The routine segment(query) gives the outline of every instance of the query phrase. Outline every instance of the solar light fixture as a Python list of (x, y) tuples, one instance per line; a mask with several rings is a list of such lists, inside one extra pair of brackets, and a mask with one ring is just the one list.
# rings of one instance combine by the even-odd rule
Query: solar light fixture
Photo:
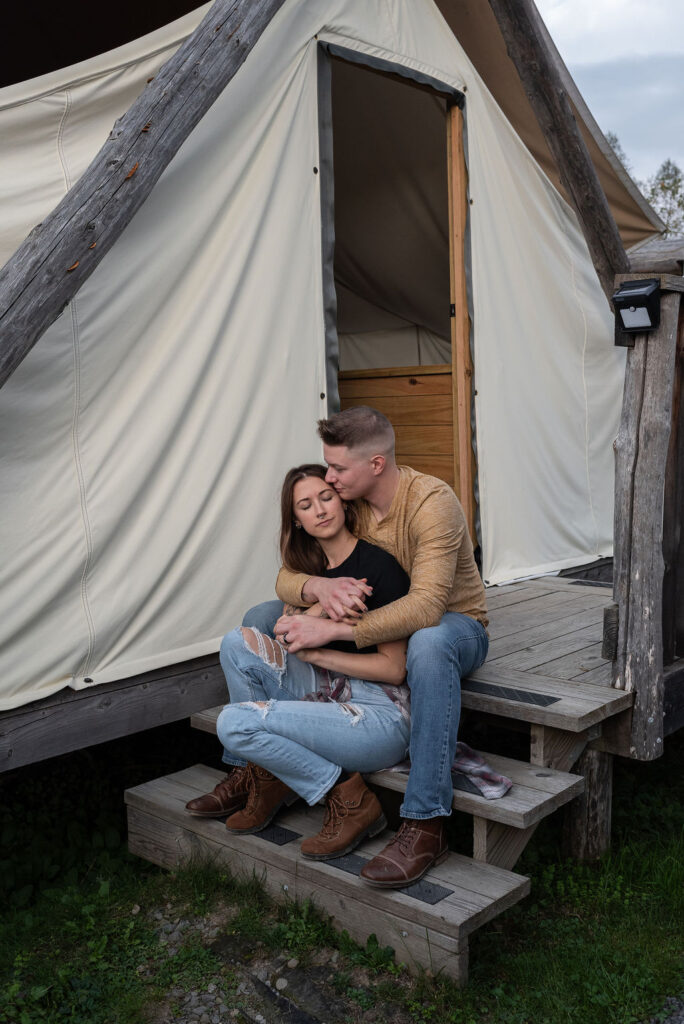
[(619, 335), (623, 333), (630, 334), (643, 333), (658, 327), (660, 320), (660, 279), (644, 279), (624, 282), (612, 296), (616, 320), (616, 343), (633, 344), (633, 341), (619, 341)]

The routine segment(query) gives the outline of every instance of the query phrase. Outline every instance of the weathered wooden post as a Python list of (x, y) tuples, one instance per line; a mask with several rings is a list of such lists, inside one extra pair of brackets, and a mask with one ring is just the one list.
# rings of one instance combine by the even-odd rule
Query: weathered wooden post
[[(661, 290), (661, 324), (649, 334), (635, 334), (633, 347), (628, 349), (621, 423), (616, 441), (614, 594), (617, 616), (617, 644), (614, 652), (613, 687), (635, 692), (629, 750), (624, 752), (639, 760), (651, 760), (661, 755), (669, 724), (664, 721), (666, 663), (684, 655), (684, 632), (681, 602), (684, 595), (684, 553), (681, 537), (684, 479), (684, 432), (679, 415), (684, 344), (682, 308), (684, 276), (659, 275), (647, 272), (616, 276), (616, 283), (658, 276)], [(673, 684), (681, 673), (674, 664), (670, 673)], [(604, 647), (611, 647), (608, 635)]]
[(0, 388), (88, 278), (138, 210), (177, 151), (241, 66), (284, 0), (216, 0), (200, 24), (158, 72), (135, 102), (113, 127), (110, 136), (85, 172), (52, 212), (33, 230), (0, 272)]

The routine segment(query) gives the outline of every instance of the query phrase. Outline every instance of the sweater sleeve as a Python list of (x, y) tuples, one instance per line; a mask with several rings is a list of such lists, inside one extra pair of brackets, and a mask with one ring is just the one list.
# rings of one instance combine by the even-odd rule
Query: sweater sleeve
[(410, 525), (415, 554), (410, 570), (411, 586), (407, 595), (383, 607), (368, 612), (354, 628), (354, 636), (357, 648), (408, 637), (418, 629), (436, 625), (446, 610), (452, 590), (460, 549), (466, 533), (465, 519), (461, 506), (453, 492), (445, 487), (428, 494), (413, 516)]
[(305, 601), (302, 595), (303, 589), (306, 583), (311, 577), (307, 574), (294, 572), (282, 566), (277, 577), (275, 589), (278, 598), (285, 603), (300, 607), (305, 607), (310, 606), (313, 602)]

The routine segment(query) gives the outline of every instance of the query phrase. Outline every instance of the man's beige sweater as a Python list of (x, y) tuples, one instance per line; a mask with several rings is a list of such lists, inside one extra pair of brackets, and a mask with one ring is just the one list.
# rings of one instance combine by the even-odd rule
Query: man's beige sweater
[[(488, 622), (484, 587), (473, 556), (473, 548), (461, 505), (453, 491), (445, 482), (400, 465), (400, 481), (388, 513), (382, 521), (377, 521), (368, 503), (362, 500), (357, 502), (360, 519), (360, 536), (391, 553), (411, 578), (409, 594), (390, 604), (368, 612), (354, 628), (355, 641), (358, 648), (409, 636), (417, 630), (437, 624), (445, 611), (460, 612), (480, 621), (486, 626)], [(302, 591), (309, 576), (281, 568), (276, 584), (277, 596), (285, 602), (300, 606), (308, 603), (302, 599)]]

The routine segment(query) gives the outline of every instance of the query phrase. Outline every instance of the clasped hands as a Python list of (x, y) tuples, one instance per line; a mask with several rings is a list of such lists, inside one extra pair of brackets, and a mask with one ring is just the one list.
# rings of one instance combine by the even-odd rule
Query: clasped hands
[(294, 616), (282, 615), (275, 624), (275, 635), (291, 653), (298, 653), (302, 660), (314, 660), (301, 652), (324, 646), (332, 641), (352, 639), (352, 626), (366, 610), (365, 598), (373, 593), (366, 579), (357, 579), (350, 577), (310, 577), (304, 588), (307, 599), (314, 598), (327, 618), (307, 614)]

